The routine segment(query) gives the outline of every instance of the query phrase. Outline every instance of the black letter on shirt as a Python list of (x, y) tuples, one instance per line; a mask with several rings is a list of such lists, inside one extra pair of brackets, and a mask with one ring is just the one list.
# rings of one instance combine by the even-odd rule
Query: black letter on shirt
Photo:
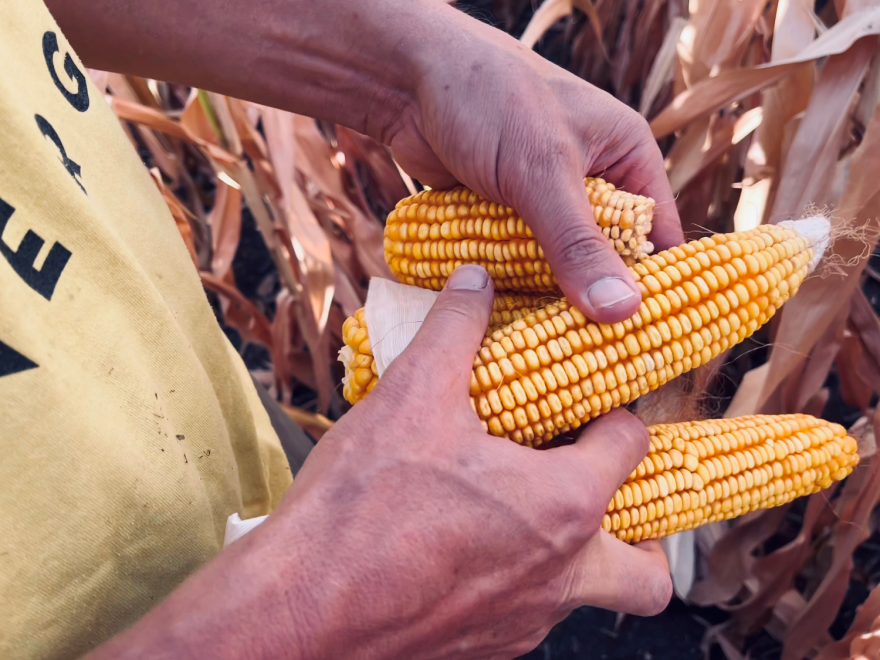
[(35, 119), (42, 134), (53, 142), (59, 151), (62, 159), (62, 163), (66, 169), (74, 179), (84, 193), (87, 193), (79, 178), (81, 175), (81, 169), (79, 164), (69, 158), (63, 145), (56, 131), (48, 121), (40, 115), (35, 115)]
[(0, 253), (9, 263), (15, 272), (34, 290), (48, 300), (52, 298), (56, 285), (72, 253), (58, 242), (53, 244), (41, 270), (37, 271), (34, 267), (34, 262), (45, 241), (32, 230), (28, 230), (21, 242), (17, 251), (12, 251), (1, 238), (7, 224), (15, 209), (0, 198)]
[(0, 342), (0, 377), (7, 376), (34, 368), (40, 366), (16, 351), (2, 342)]
[(68, 102), (78, 111), (85, 112), (89, 106), (88, 88), (85, 76), (77, 67), (69, 53), (65, 54), (64, 69), (69, 78), (77, 82), (77, 91), (74, 95), (66, 89), (58, 76), (53, 63), (53, 55), (60, 50), (55, 32), (48, 31), (43, 36), (42, 46), (45, 60), (51, 76), (56, 86)]

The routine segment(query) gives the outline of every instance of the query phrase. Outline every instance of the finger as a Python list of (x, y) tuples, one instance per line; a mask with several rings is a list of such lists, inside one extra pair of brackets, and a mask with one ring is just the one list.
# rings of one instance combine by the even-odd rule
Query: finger
[(391, 365), (380, 383), (393, 383), (400, 373), (420, 373), (429, 369), (428, 387), (436, 391), (437, 395), (443, 395), (450, 391), (468, 393), (475, 355), (478, 351), (488, 325), (493, 303), (493, 286), (487, 272), (481, 266), (465, 264), (454, 271), (409, 346)]
[(391, 142), (392, 153), (396, 161), (405, 172), (418, 181), (433, 188), (447, 188), (455, 186), (458, 182), (442, 163), (433, 150), (417, 130), (405, 130), (396, 134)]
[(574, 470), (574, 480), (581, 480), (590, 491), (589, 496), (602, 502), (603, 506), (612, 500), (617, 490), (648, 453), (650, 442), (647, 430), (642, 422), (626, 410), (616, 409), (590, 423), (574, 444), (553, 450), (565, 455), (564, 460)]
[(655, 252), (684, 243), (684, 238), (674, 196), (665, 169), (662, 155), (645, 122), (643, 128), (629, 133), (640, 135), (636, 144), (626, 155), (604, 171), (602, 176), (628, 192), (649, 197), (655, 200), (655, 206), (651, 233), (649, 237), (655, 247)]
[(658, 541), (648, 541), (635, 546), (629, 545), (602, 531), (592, 538), (569, 566), (567, 601), (572, 606), (590, 605), (624, 613), (646, 616), (658, 614), (668, 605), (672, 595), (672, 584), (666, 557)]
[(582, 178), (574, 168), (556, 166), (551, 169), (531, 168), (528, 188), (517, 192), (513, 207), (520, 209), (524, 219), (534, 232), (563, 292), (576, 307), (593, 320), (605, 323), (621, 321), (633, 315), (639, 308), (641, 296), (628, 269), (604, 236), (595, 220)]

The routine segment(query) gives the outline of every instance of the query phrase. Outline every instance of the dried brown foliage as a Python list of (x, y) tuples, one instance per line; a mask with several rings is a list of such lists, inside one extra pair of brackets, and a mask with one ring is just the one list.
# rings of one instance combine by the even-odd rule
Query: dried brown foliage
[[(341, 321), (363, 304), (369, 277), (390, 276), (382, 256), (382, 223), (385, 214), (413, 183), (401, 175), (385, 147), (341, 127), (321, 127), (312, 119), (181, 86), (92, 71), (92, 78), (108, 92), (107, 100), (151, 168), (150, 173), (165, 198), (207, 290), (218, 294), (224, 323), (238, 332), (245, 344), (263, 345), (271, 357), (271, 373), (256, 374), (288, 405), (295, 387), (312, 392), (305, 405), (319, 413), (339, 415), (343, 408), (334, 359), (339, 346)], [(250, 300), (238, 289), (232, 266), (242, 235), (242, 214), (245, 209), (251, 214), (270, 255), (278, 283), (275, 291), (267, 281), (262, 294)], [(308, 411), (290, 408), (291, 414), (318, 437), (328, 428), (329, 419), (310, 417)]]
[[(880, 500), (880, 460), (873, 456), (880, 412), (871, 408), (873, 394), (880, 391), (880, 323), (860, 288), (866, 276), (865, 244), (874, 246), (880, 233), (880, 0), (849, 0), (815, 3), (802, 0), (543, 0), (493, 0), (499, 25), (643, 113), (660, 141), (687, 235), (737, 230), (801, 215), (809, 207), (825, 209), (858, 231), (843, 234), (831, 247), (835, 275), (809, 279), (765, 334), (771, 348), (765, 361), (739, 350), (646, 399), (638, 410), (647, 421), (670, 421), (709, 412), (731, 416), (756, 412), (821, 412), (828, 398), (827, 377), (834, 369), (846, 404), (863, 412), (857, 431), (863, 440), (863, 462), (842, 488), (810, 497), (795, 533), (768, 547), (789, 512), (787, 507), (700, 529), (684, 542), (695, 544), (695, 553), (677, 551), (676, 580), (693, 603), (717, 605), (731, 613), (728, 623), (708, 629), (704, 646), (718, 645), (730, 659), (742, 657), (744, 636), (762, 627), (783, 643), (783, 660), (880, 658), (880, 588), (874, 582), (846, 637), (836, 643), (828, 633), (853, 574), (853, 552), (875, 529), (872, 514)], [(349, 130), (207, 92), (92, 71), (163, 194), (208, 290), (219, 296), (224, 322), (249, 342), (264, 346), (271, 357), (271, 371), (256, 373), (287, 406), (295, 391), (312, 393), (289, 413), (317, 438), (343, 410), (334, 363), (342, 320), (363, 303), (369, 277), (389, 277), (382, 255), (383, 215), (414, 188), (384, 147)], [(251, 214), (268, 249), (279, 285), (269, 282), (249, 298), (238, 289), (232, 265), (241, 240), (243, 208)], [(734, 396), (715, 400), (706, 394), (719, 374), (740, 384)]]

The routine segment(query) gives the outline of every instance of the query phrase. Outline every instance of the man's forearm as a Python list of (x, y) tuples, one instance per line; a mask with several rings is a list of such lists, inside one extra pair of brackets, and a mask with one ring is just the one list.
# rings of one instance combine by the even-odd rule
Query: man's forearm
[(47, 5), (82, 60), (90, 67), (186, 84), (336, 122), (381, 139), (410, 103), (422, 70), (431, 55), (425, 47), (439, 25), (456, 12), (438, 0), (256, 0), (240, 1), (212, 0), (47, 0)]

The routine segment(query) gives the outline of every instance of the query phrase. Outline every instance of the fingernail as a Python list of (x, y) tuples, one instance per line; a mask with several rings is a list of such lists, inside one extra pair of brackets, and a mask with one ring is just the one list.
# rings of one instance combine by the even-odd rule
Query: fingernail
[(619, 304), (632, 298), (638, 294), (622, 279), (614, 277), (607, 277), (593, 284), (587, 291), (587, 296), (594, 309), (605, 309)]
[(449, 290), (471, 290), (476, 291), (485, 289), (489, 280), (489, 276), (486, 270), (479, 266), (471, 264), (465, 264), (458, 267), (449, 278), (446, 285)]

